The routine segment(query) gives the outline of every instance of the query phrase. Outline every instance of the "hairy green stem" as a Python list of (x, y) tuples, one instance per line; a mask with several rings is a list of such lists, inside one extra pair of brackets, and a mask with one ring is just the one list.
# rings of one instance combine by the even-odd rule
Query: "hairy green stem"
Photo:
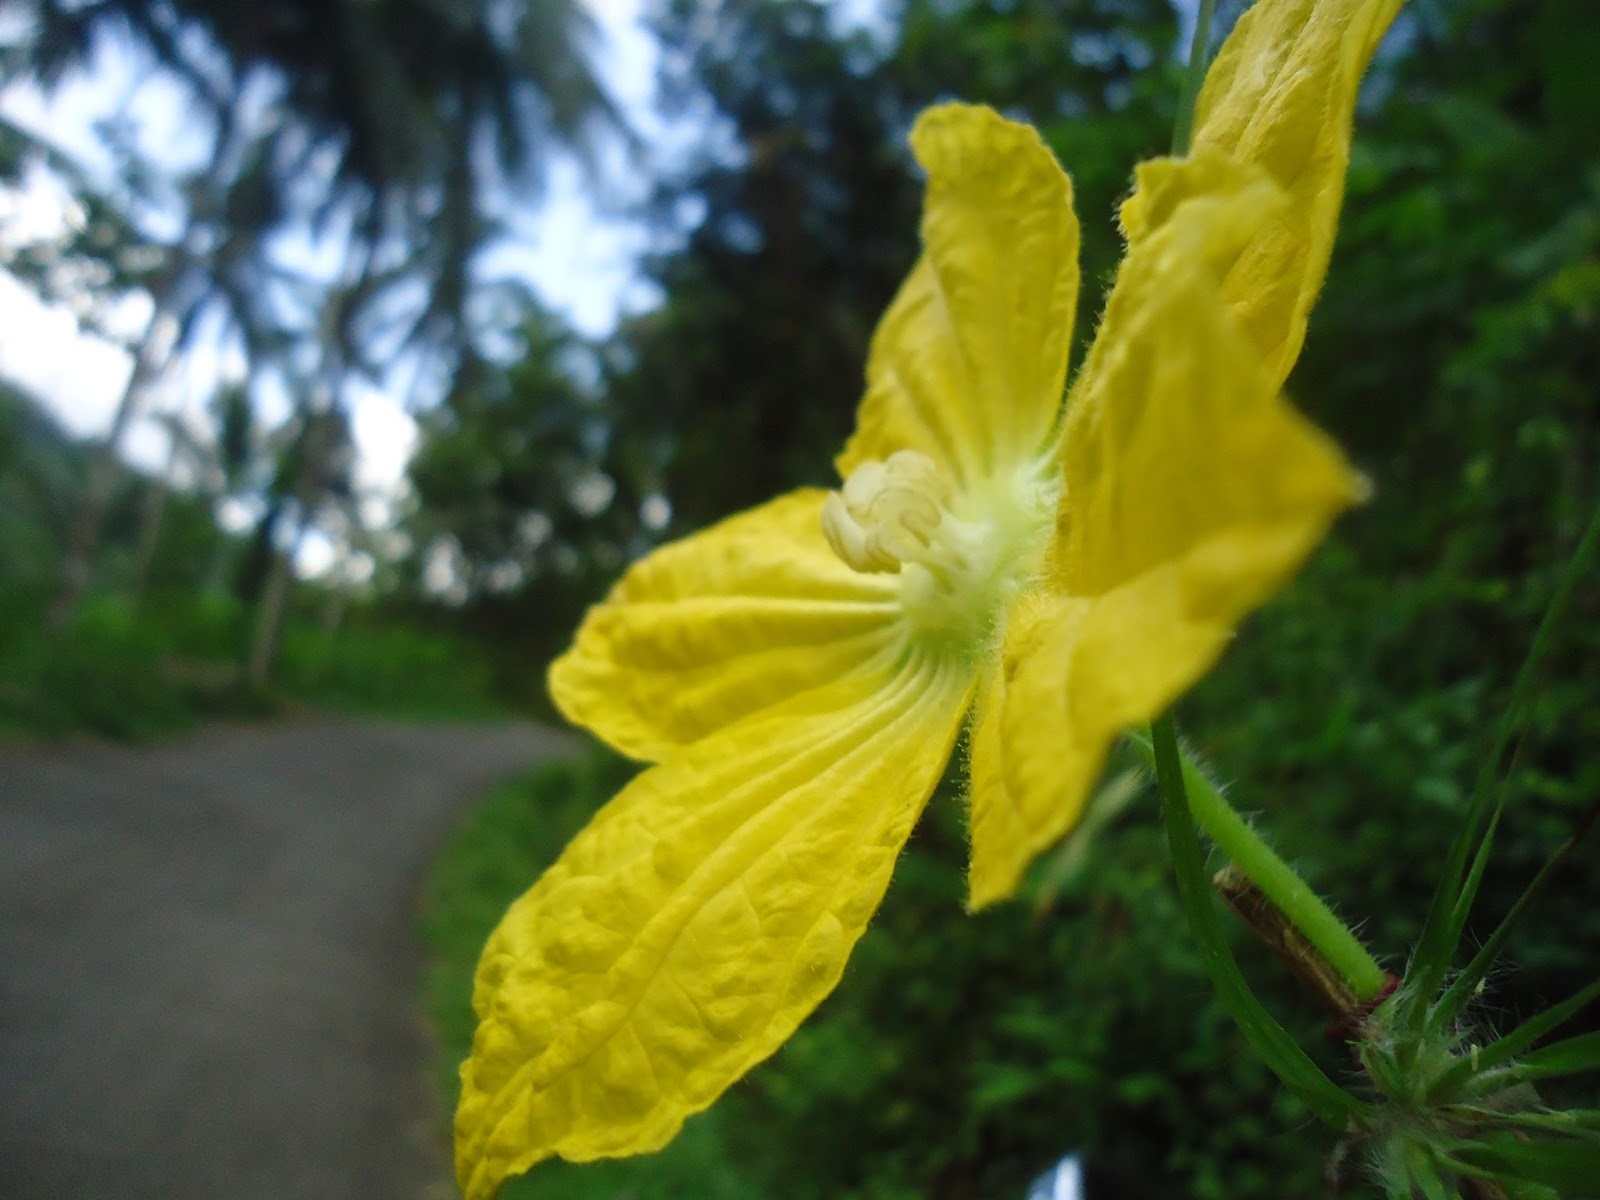
[(1130, 739), (1159, 771), (1158, 741), (1172, 739), (1172, 755), (1180, 764), (1184, 790), (1193, 819), (1214, 845), (1250, 879), (1344, 980), (1361, 1003), (1377, 998), (1388, 979), (1385, 971), (1339, 918), (1240, 816), (1194, 762), (1178, 751), (1170, 718), (1160, 718), (1151, 725), (1151, 741), (1136, 735)]
[(1201, 845), (1186, 793), (1184, 772), (1170, 718), (1162, 718), (1153, 725), (1155, 737), (1149, 748), (1154, 758), (1161, 794), (1163, 815), (1179, 896), (1202, 962), (1222, 1002), (1241, 1031), (1275, 1074), (1333, 1129), (1346, 1128), (1364, 1107), (1326, 1075), (1287, 1031), (1265, 1010), (1239, 969), (1215, 906), (1212, 888), (1206, 876)]

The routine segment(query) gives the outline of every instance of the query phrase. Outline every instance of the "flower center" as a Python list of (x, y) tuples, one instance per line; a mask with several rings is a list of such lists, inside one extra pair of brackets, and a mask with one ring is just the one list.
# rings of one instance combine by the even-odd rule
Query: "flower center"
[(1048, 461), (1027, 464), (1013, 475), (959, 491), (933, 460), (917, 451), (901, 450), (880, 461), (863, 462), (823, 504), (822, 529), (834, 552), (852, 568), (863, 573), (900, 574), (902, 608), (920, 643), (969, 657), (985, 652), (999, 632), (1017, 594), (1036, 575), (1042, 563), (1059, 484)]

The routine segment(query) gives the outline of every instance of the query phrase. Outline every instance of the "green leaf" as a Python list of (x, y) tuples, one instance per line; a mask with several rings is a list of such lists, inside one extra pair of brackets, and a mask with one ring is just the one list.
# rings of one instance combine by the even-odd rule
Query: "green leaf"
[(1600, 1138), (1600, 1109), (1572, 1109), (1553, 1111), (1533, 1111), (1485, 1114), (1485, 1124), (1510, 1131), (1529, 1133), (1549, 1133), (1566, 1134), (1578, 1137)]
[(1520, 1083), (1600, 1069), (1600, 1030), (1576, 1036), (1550, 1045), (1526, 1055), (1514, 1070), (1515, 1077)]
[(1512, 1135), (1489, 1135), (1472, 1141), (1459, 1143), (1448, 1151), (1451, 1159), (1472, 1173), (1513, 1181), (1545, 1185), (1565, 1195), (1591, 1194), (1600, 1165), (1600, 1146), (1591, 1141), (1559, 1138), (1526, 1139)]
[(1419, 1192), (1424, 1200), (1459, 1200), (1452, 1189), (1443, 1178), (1436, 1157), (1424, 1147), (1416, 1146), (1408, 1157), (1408, 1181)]
[[(1454, 955), (1477, 891), (1506, 796), (1499, 770), (1532, 696), (1535, 675), (1552, 643), (1578, 582), (1584, 577), (1600, 543), (1600, 510), (1599, 506), (1562, 573), (1513, 684), (1509, 700), (1497, 726), (1490, 751), (1481, 762), (1465, 822), (1452, 847), (1417, 943), (1410, 973), (1417, 986), (1406, 991), (1412, 1002), (1407, 1016), (1413, 1028), (1420, 1028), (1428, 1012), (1427, 1001), (1437, 990)], [(1481, 828), (1485, 832), (1467, 878), (1461, 877)]]
[(1325, 1123), (1342, 1130), (1352, 1116), (1364, 1111), (1365, 1106), (1330, 1080), (1261, 1004), (1238, 968), (1215, 906), (1183, 780), (1183, 769), (1170, 716), (1154, 721), (1151, 731), (1166, 826), (1181, 901), (1202, 957), (1220, 998), (1245, 1036), (1278, 1077)]
[(975, 1113), (1002, 1112), (1022, 1101), (1031, 1098), (1050, 1086), (1051, 1080), (1040, 1071), (1001, 1064), (987, 1071), (973, 1089), (971, 1102)]
[(1481, 1049), (1474, 1062), (1463, 1064), (1477, 1071), (1487, 1070), (1512, 1061), (1600, 996), (1600, 979), (1597, 979), (1567, 999), (1532, 1017), (1514, 1030)]
[(1437, 1172), (1429, 1170), (1419, 1172), (1414, 1175), (1412, 1181), (1420, 1192), (1423, 1200), (1459, 1200), (1458, 1194), (1444, 1182)]
[[(1454, 1023), (1467, 1001), (1499, 956), (1501, 949), (1553, 877), (1558, 868), (1564, 864), (1600, 817), (1600, 799), (1584, 811), (1568, 838), (1552, 853), (1466, 967), (1452, 982), (1430, 1014), (1429, 1023), (1433, 1029), (1444, 1029)], [(1472, 880), (1480, 876), (1486, 854), (1482, 848), (1473, 867)]]

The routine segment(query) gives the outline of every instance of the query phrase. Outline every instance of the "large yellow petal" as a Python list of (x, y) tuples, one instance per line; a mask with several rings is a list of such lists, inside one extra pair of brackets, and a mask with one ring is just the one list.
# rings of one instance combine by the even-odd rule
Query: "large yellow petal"
[[(1359, 83), (1371, 56), (1403, 0), (1260, 0), (1241, 18), (1211, 66), (1198, 99), (1190, 152), (1219, 154), (1265, 171), (1286, 191), (1290, 202), (1256, 232), (1226, 282), (1225, 297), (1263, 356), (1272, 385), (1281, 387), (1300, 352), (1311, 310), (1327, 270), (1340, 210)], [(1138, 240), (1146, 223), (1144, 180), (1123, 209), (1123, 221), (1131, 240)]]
[(1363, 485), (1332, 443), (1282, 401), (1254, 346), (1218, 302), (1222, 282), (1259, 221), (1284, 201), (1273, 183), (1245, 172), (1221, 172), (1217, 189), (1175, 207), (1152, 233), (1130, 248), (1094, 348), (1070, 400), (1062, 457), (1066, 483), (1049, 586), (1023, 599), (1006, 630), (999, 671), (981, 698), (972, 742), (972, 906), (980, 906), (1010, 895), (1031, 859), (1073, 825), (1119, 731), (1157, 716), (1214, 663), (1241, 618), (1276, 589), (1316, 545), (1337, 513), (1360, 498)]
[(550, 667), (550, 693), (563, 714), (631, 756), (652, 762), (725, 726), (848, 672), (872, 656), (895, 637), (897, 588), (893, 577), (861, 574), (849, 569), (830, 549), (821, 532), (822, 490), (793, 492), (656, 551), (632, 567), (603, 602), (589, 611), (571, 648)]
[(1014, 610), (1006, 630), (1000, 664), (979, 697), (969, 743), (971, 863), (968, 884), (968, 908), (975, 910), (1011, 895), (1029, 863), (1077, 822), (1101, 763), (1103, 748), (1082, 746), (1080, 730), (1069, 720), (1068, 668), (1072, 631), (1081, 620), (1084, 601), (1038, 590), (1026, 595)]
[[(1364, 485), (1333, 443), (1280, 398), (1272, 372), (1217, 299), (1220, 289), (1263, 222), (1276, 218), (1286, 198), (1269, 180), (1236, 170), (1208, 176), (1217, 186), (1183, 201), (1154, 233), (1130, 247), (1107, 306), (1100, 332), (1069, 402), (1062, 456), (1065, 484), (1055, 557), (1064, 591), (1077, 596), (1101, 596), (1148, 572), (1192, 562), (1183, 590), (1201, 610), (1230, 621), (1273, 591), (1320, 538), (1335, 515), (1362, 497)], [(1201, 171), (1203, 162), (1170, 164), (1175, 172)], [(1233, 558), (1217, 557), (1230, 546)]]
[(880, 901), (897, 855), (943, 769), (972, 688), (966, 673), (888, 662), (716, 735), (637, 778), (579, 834), (548, 873), (512, 907), (483, 952), (473, 1001), (480, 1020), (471, 1058), (462, 1067), (463, 1090), (456, 1121), (458, 1177), (469, 1200), (492, 1197), (504, 1179), (554, 1154), (576, 1161), (653, 1151), (671, 1139), (688, 1116), (707, 1107), (738, 1077), (772, 1053), (837, 983), (848, 955)]
[(971, 740), (971, 862), (968, 904), (974, 911), (1012, 895), (1032, 861), (1077, 824), (1116, 737), (1162, 711), (1218, 657), (1232, 635), (1233, 623), (1187, 612), (1182, 564), (1170, 564), (1100, 597), (1035, 594), (1013, 618), (1003, 647), (1001, 667), (981, 698)]
[(1036, 455), (1048, 439), (1059, 411), (1075, 315), (1079, 235), (1070, 182), (1034, 129), (1005, 119), (988, 108), (952, 104), (929, 109), (917, 122), (910, 141), (928, 177), (922, 225), (923, 254), (888, 310), (873, 339), (857, 430), (836, 464), (843, 477), (865, 460), (884, 459), (896, 450), (913, 449), (928, 455), (965, 484), (989, 478)]

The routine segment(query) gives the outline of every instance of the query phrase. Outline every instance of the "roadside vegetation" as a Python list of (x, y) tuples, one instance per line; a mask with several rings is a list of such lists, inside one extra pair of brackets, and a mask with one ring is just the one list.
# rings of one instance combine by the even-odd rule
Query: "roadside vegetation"
[[(0, 739), (87, 733), (131, 740), (162, 736), (209, 718), (259, 718), (303, 707), (414, 718), (480, 716), (506, 711), (492, 693), (489, 660), (482, 646), (376, 595), (335, 582), (301, 582), (286, 600), (268, 674), (252, 681), (248, 664), (258, 637), (269, 559), (259, 538), (220, 529), (205, 497), (128, 469), (117, 473), (94, 591), (60, 624), (52, 623), (51, 606), (73, 503), (94, 455), (91, 447), (72, 441), (24, 395), (0, 389), (0, 560), (8, 570), (0, 595)], [(152, 497), (161, 496), (159, 527), (151, 527)]]

